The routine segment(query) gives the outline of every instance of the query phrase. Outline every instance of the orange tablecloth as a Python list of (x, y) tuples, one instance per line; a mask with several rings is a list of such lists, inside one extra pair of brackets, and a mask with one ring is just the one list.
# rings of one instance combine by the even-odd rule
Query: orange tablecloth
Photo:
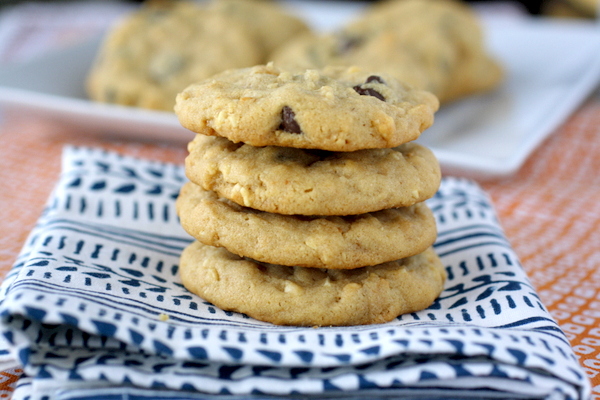
[[(596, 94), (582, 105), (556, 132), (538, 148), (519, 172), (508, 179), (479, 182), (491, 196), (505, 231), (538, 293), (571, 341), (574, 350), (592, 383), (593, 399), (600, 400), (600, 95)], [(182, 163), (186, 154), (185, 145), (173, 143), (146, 143), (111, 139), (47, 121), (25, 113), (4, 113), (0, 111), (0, 278), (9, 270), (28, 234), (38, 218), (59, 174), (61, 152), (64, 144), (98, 147), (148, 159)], [(20, 370), (0, 371), (0, 397), (9, 397)]]

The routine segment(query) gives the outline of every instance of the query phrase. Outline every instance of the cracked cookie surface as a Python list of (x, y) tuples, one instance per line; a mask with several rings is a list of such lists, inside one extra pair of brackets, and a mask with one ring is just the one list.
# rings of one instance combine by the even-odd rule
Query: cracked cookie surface
[(351, 270), (339, 270), (317, 269), (266, 264), (240, 257), (223, 249), (194, 242), (185, 249), (181, 257), (180, 270), (182, 281), (187, 289), (222, 309), (244, 313), (259, 320), (281, 325), (316, 326), (341, 325), (356, 325), (388, 322), (402, 314), (421, 310), (430, 306), (443, 289), (446, 276), (443, 265), (433, 250), (429, 248), (418, 255), (378, 265)]
[(176, 203), (177, 211), (183, 228), (192, 236), (204, 244), (223, 247), (233, 253), (267, 263), (308, 267), (340, 269), (349, 269), (378, 264), (410, 256), (422, 252), (435, 241), (437, 233), (435, 218), (426, 204), (422, 202), (408, 207), (390, 209), (351, 216), (313, 216), (283, 215), (264, 212), (241, 206), (228, 200), (218, 197), (214, 192), (205, 190), (189, 181), (182, 188)]
[(340, 151), (351, 151), (373, 148), (390, 148), (414, 140), (433, 123), (433, 117), (439, 106), (437, 98), (430, 93), (410, 87), (387, 75), (375, 76), (356, 68), (326, 68), (322, 70), (308, 70), (303, 73), (294, 74), (269, 64), (227, 71), (188, 87), (177, 96), (175, 111), (181, 124), (192, 131), (211, 136), (223, 136), (234, 142), (242, 142), (255, 146), (277, 146)]
[(389, 208), (409, 206), (432, 197), (439, 186), (441, 175), (439, 165), (433, 153), (425, 147), (413, 142), (389, 149), (373, 149), (350, 152), (332, 152), (272, 146), (256, 147), (241, 143), (234, 143), (224, 138), (199, 135), (188, 146), (189, 154), (186, 159), (186, 174), (190, 180), (206, 189), (243, 206), (274, 213), (312, 215), (346, 215), (366, 213)]

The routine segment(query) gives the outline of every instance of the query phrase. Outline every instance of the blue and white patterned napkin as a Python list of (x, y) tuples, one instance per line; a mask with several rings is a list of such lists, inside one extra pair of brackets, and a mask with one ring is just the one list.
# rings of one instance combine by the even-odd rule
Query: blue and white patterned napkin
[(227, 395), (231, 398), (256, 398), (289, 396), (394, 398), (585, 398), (591, 389), (564, 335), (542, 305), (498, 223), (488, 197), (474, 182), (445, 177), (437, 195), (428, 202), (437, 217), (439, 236), (435, 245), (449, 276), (442, 296), (427, 310), (402, 316), (387, 324), (369, 326), (309, 328), (274, 326), (237, 313), (225, 312), (185, 290), (177, 274), (179, 253), (192, 240), (179, 226), (173, 203), (185, 178), (182, 166), (140, 160), (94, 149), (66, 148), (63, 157), (63, 172), (43, 214), (1, 289), (0, 326), (6, 346), (4, 358), (14, 358), (23, 365), (26, 373), (15, 393), (15, 398), (80, 399), (105, 398), (210, 398), (200, 393)]

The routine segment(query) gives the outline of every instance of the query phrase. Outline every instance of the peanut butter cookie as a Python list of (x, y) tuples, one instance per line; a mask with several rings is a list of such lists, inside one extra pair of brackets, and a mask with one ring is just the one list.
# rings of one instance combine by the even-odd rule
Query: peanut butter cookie
[(378, 264), (418, 254), (434, 243), (437, 233), (436, 222), (431, 211), (425, 203), (419, 203), (408, 207), (389, 209), (351, 216), (306, 216), (284, 215), (264, 212), (240, 206), (188, 181), (182, 188), (176, 203), (177, 211), (183, 228), (192, 236), (204, 244), (224, 247), (233, 253), (268, 263), (316, 268), (349, 269)]
[(227, 71), (204, 81), (190, 86), (177, 96), (175, 111), (182, 125), (195, 132), (211, 136), (223, 136), (234, 142), (242, 142), (259, 147), (268, 145), (336, 151), (350, 151), (373, 148), (390, 148), (415, 139), (433, 123), (433, 117), (439, 106), (437, 98), (430, 93), (407, 86), (386, 75), (375, 76), (356, 68), (327, 68), (323, 70), (310, 70), (297, 74), (281, 70), (271, 64)]
[(315, 326), (376, 324), (388, 322), (402, 314), (421, 310), (430, 306), (443, 289), (446, 276), (442, 263), (431, 248), (415, 256), (378, 265), (351, 270), (335, 270), (294, 267), (266, 264), (240, 257), (223, 249), (194, 242), (183, 251), (180, 264), (180, 273), (183, 284), (187, 289), (222, 309), (244, 313), (259, 320), (281, 325)]
[(186, 173), (189, 179), (204, 188), (241, 205), (268, 212), (283, 214), (322, 215), (345, 215), (366, 213), (388, 208), (404, 207), (426, 200), (434, 195), (440, 183), (441, 174), (437, 160), (430, 150), (414, 142), (407, 143), (391, 149), (373, 149), (350, 152), (333, 152), (272, 146), (256, 147), (241, 143), (235, 143), (223, 138), (198, 135), (188, 146), (189, 154), (186, 160)]

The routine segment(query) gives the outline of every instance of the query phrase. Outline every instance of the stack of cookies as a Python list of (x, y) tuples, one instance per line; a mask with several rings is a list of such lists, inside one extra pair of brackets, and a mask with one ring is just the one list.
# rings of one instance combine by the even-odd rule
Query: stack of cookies
[(182, 252), (180, 266), (182, 282), (189, 290), (222, 309), (244, 313), (256, 319), (282, 325), (316, 326), (385, 323), (401, 314), (427, 308), (442, 291), (446, 273), (432, 246), (437, 234), (434, 217), (424, 201), (434, 195), (440, 184), (440, 166), (431, 151), (413, 141), (431, 124), (439, 103), (434, 95), (405, 85), (386, 75), (372, 75), (355, 68), (327, 68), (294, 74), (269, 64), (227, 71), (189, 87), (177, 96), (175, 110), (182, 125), (198, 134), (188, 147), (185, 170), (190, 181), (183, 186), (176, 204), (183, 228), (197, 240)]

